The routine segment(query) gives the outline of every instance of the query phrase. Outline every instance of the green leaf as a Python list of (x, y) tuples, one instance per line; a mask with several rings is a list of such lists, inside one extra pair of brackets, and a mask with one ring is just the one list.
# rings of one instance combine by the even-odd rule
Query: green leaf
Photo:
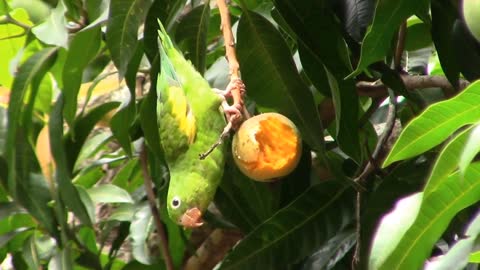
[(146, 202), (142, 204), (137, 206), (133, 219), (130, 225), (130, 236), (132, 247), (132, 254), (135, 259), (144, 264), (151, 264), (153, 261), (153, 257), (151, 257), (149, 249), (146, 241), (151, 230), (153, 226), (153, 219), (150, 210), (149, 206)]
[(63, 1), (59, 1), (55, 9), (53, 9), (51, 13), (49, 18), (43, 23), (32, 28), (32, 31), (39, 40), (45, 43), (50, 45), (54, 45), (62, 47), (67, 48), (68, 38), (68, 31), (66, 27), (67, 22), (64, 13), (66, 12), (66, 8)]
[[(471, 135), (474, 127), (469, 127), (457, 135), (450, 141), (446, 145), (439, 154), (436, 161), (426, 182), (426, 185), (424, 189), (424, 193), (428, 194), (435, 190), (450, 174), (456, 170), (459, 163), (465, 152), (465, 146)], [(466, 168), (465, 167), (462, 173), (464, 173)], [(470, 164), (466, 164), (467, 166)]]
[(445, 255), (441, 256), (437, 259), (430, 263), (428, 269), (433, 270), (447, 269), (452, 270), (459, 269), (457, 270), (465, 269), (469, 261), (470, 252), (474, 251), (479, 242), (480, 228), (480, 216), (478, 213), (467, 227), (461, 239), (453, 245)]
[(396, 31), (402, 22), (418, 11), (429, 5), (430, 1), (424, 0), (406, 0), (402, 1), (388, 0), (379, 0), (377, 3), (374, 17), (372, 25), (370, 26), (362, 43), (360, 60), (356, 69), (349, 77), (357, 75), (371, 64), (382, 59), (391, 47), (391, 41)]
[[(348, 55), (350, 54), (342, 35), (342, 29), (336, 19), (330, 6), (320, 1), (306, 1), (276, 0), (275, 5), (284, 19), (295, 32), (298, 38), (299, 48), (299, 52), (303, 54), (307, 51), (313, 58), (317, 64), (316, 68), (312, 68), (310, 78), (317, 76), (316, 80), (322, 79), (323, 75), (315, 75), (323, 73), (323, 65), (317, 63), (321, 62), (325, 65), (328, 79), (323, 83), (328, 83), (328, 88), (333, 99), (335, 109), (336, 121), (336, 133), (331, 135), (334, 136), (342, 150), (358, 162), (361, 162), (361, 157), (360, 144), (358, 132), (351, 132), (351, 126), (358, 126), (358, 97), (353, 79), (344, 79), (352, 70)], [(303, 57), (302, 65), (305, 61)], [(308, 69), (308, 65), (304, 66)]]
[[(0, 73), (0, 85), (10, 88), (12, 82), (14, 78), (14, 70), (11, 63), (23, 47), (26, 39), (26, 35), (19, 36), (18, 35), (22, 34), (24, 30), (22, 28), (12, 24), (0, 24), (0, 51), (2, 52), (2, 56), (0, 59), (0, 70), (3, 70)], [(29, 19), (29, 14), (23, 9), (15, 9), (9, 13), (12, 18), (28, 25), (32, 25)], [(0, 6), (4, 2), (0, 1)], [(17, 36), (19, 37), (14, 38), (12, 36)]]
[(57, 250), (55, 254), (50, 260), (48, 264), (48, 269), (51, 270), (73, 270), (73, 261), (71, 247), (67, 246), (60, 250)]
[(49, 124), (50, 146), (52, 155), (56, 165), (56, 180), (58, 187), (59, 196), (65, 204), (80, 220), (85, 225), (91, 226), (92, 222), (88, 213), (87, 209), (82, 201), (78, 192), (74, 185), (72, 184), (71, 173), (71, 167), (68, 166), (67, 161), (67, 155), (63, 141), (63, 120), (62, 111), (64, 107), (64, 99), (63, 95), (60, 95), (56, 102), (51, 114)]
[[(72, 171), (75, 163), (82, 148), (88, 136), (97, 123), (103, 118), (105, 114), (116, 108), (120, 104), (117, 102), (107, 102), (109, 103), (104, 103), (94, 108), (87, 114), (80, 118), (75, 122), (74, 131), (72, 131), (65, 136), (65, 148), (67, 152), (68, 166), (68, 170)], [(71, 134), (74, 133), (75, 137)]]
[(108, 15), (110, 3), (110, 1), (106, 0), (91, 0), (85, 2), (86, 7), (90, 23), (89, 24), (87, 28), (96, 26), (100, 23), (105, 21), (108, 20)]
[(31, 229), (32, 228), (18, 228), (16, 229), (11, 231), (0, 235), (0, 248), (2, 248), (11, 240), (18, 235), (22, 233)]
[(409, 158), (424, 152), (439, 144), (459, 128), (465, 125), (477, 122), (480, 118), (480, 81), (476, 81), (470, 85), (461, 93), (455, 97), (428, 107), (425, 111), (409, 123), (402, 132), (382, 166), (385, 167), (396, 161)]
[[(163, 150), (160, 144), (159, 129), (157, 121), (157, 113), (156, 109), (157, 103), (157, 95), (155, 89), (151, 89), (147, 95), (142, 102), (140, 108), (140, 122), (144, 137), (145, 137), (145, 141), (148, 146), (158, 159), (163, 157)], [(151, 120), (154, 119), (154, 121)]]
[(480, 251), (476, 251), (476, 252), (471, 253), (469, 257), (469, 262), (474, 263), (478, 263), (476, 264), (480, 263)]
[(455, 53), (455, 57), (459, 65), (461, 74), (468, 80), (472, 81), (476, 80), (480, 78), (480, 72), (477, 67), (480, 65), (480, 56), (479, 41), (472, 37), (462, 18), (458, 18), (454, 23), (452, 36), (453, 42), (453, 48)]
[(302, 269), (332, 269), (338, 261), (342, 259), (351, 249), (355, 245), (356, 241), (356, 234), (354, 230), (350, 229), (349, 230), (343, 231), (337, 234), (326, 242), (321, 248), (310, 256), (303, 265)]
[[(469, 135), (468, 140), (462, 142), (464, 146), (459, 158), (457, 158), (458, 162), (458, 166), (461, 173), (464, 173), (468, 166), (473, 160), (480, 150), (480, 145), (479, 141), (480, 137), (480, 125), (477, 124), (472, 128), (467, 129), (470, 131)], [(455, 163), (454, 160), (450, 160), (450, 163)]]
[(71, 41), (64, 67), (62, 72), (63, 90), (65, 101), (64, 116), (66, 121), (71, 126), (73, 123), (77, 109), (77, 97), (82, 81), (83, 72), (92, 59), (97, 55), (101, 42), (101, 32), (100, 27), (94, 27), (89, 29), (80, 31), (76, 33)]
[(405, 43), (405, 50), (412, 51), (420, 49), (428, 46), (432, 44), (431, 29), (431, 25), (424, 22), (417, 17), (412, 15), (407, 21), (407, 29)]
[(117, 186), (110, 184), (103, 184), (98, 186), (87, 189), (90, 196), (95, 203), (132, 203), (134, 202), (129, 193), (123, 189)]
[(22, 251), (22, 256), (30, 269), (40, 269), (40, 261), (38, 255), (37, 249), (35, 243), (35, 239), (36, 237), (34, 232), (33, 234), (28, 237), (23, 246)]
[(480, 197), (480, 163), (473, 163), (468, 167), (463, 179), (459, 172), (452, 174), (434, 191), (428, 194), (418, 193), (405, 199), (398, 203), (396, 209), (383, 219), (376, 233), (369, 263), (369, 269), (417, 269), (421, 268), (436, 242), (441, 236), (455, 215), (463, 209), (477, 202)]
[(16, 141), (18, 134), (18, 127), (22, 109), (24, 105), (23, 101), (29, 86), (34, 80), (34, 78), (41, 78), (50, 67), (56, 55), (57, 49), (55, 48), (46, 48), (34, 54), (19, 68), (12, 86), (12, 90), (10, 94), (10, 98), (8, 114), (8, 120), (7, 137), (5, 147), (5, 153), (8, 166), (8, 188), (11, 195), (16, 197), (16, 170), (17, 156)]
[(237, 35), (238, 39), (238, 55), (242, 76), (248, 90), (249, 96), (265, 111), (277, 111), (288, 117), (296, 124), (305, 140), (311, 145), (314, 150), (322, 151), (324, 146), (321, 122), (313, 101), (313, 96), (298, 74), (288, 48), (285, 42), (279, 33), (269, 21), (254, 12), (244, 11), (239, 23)]
[(128, 64), (125, 76), (126, 83), (128, 87), (128, 96), (125, 97), (122, 102), (117, 113), (112, 118), (110, 122), (110, 127), (113, 134), (127, 154), (128, 156), (132, 156), (130, 132), (130, 129), (135, 119), (136, 113), (135, 94), (137, 90), (137, 74), (140, 63), (143, 56), (143, 42), (139, 42), (136, 48), (135, 53)]
[(106, 38), (107, 46), (110, 51), (112, 59), (119, 72), (119, 76), (122, 77), (126, 74), (128, 64), (135, 52), (138, 41), (137, 34), (139, 26), (143, 23), (149, 9), (153, 2), (153, 0), (117, 0), (114, 5), (110, 5), (109, 18), (107, 26)]
[(182, 52), (187, 59), (191, 61), (194, 66), (200, 74), (204, 74), (206, 65), (205, 63), (207, 46), (207, 37), (210, 18), (210, 6), (208, 2), (206, 4), (197, 6), (183, 17), (176, 29), (176, 33), (175, 38), (177, 42), (183, 46)]
[(351, 82), (345, 82), (343, 79), (339, 81), (329, 72), (327, 71), (328, 82), (329, 82), (335, 109), (336, 132), (335, 136), (341, 150), (348, 155), (359, 164), (361, 163), (361, 153), (358, 132), (351, 132), (352, 126), (357, 126), (358, 108), (358, 100), (356, 93), (352, 92)]
[(308, 78), (319, 92), (326, 96), (331, 96), (331, 92), (330, 87), (328, 83), (328, 80), (324, 65), (320, 58), (316, 55), (307, 47), (301, 42), (297, 42), (299, 47), (298, 50), (303, 69)]
[(352, 221), (353, 203), (350, 192), (346, 192), (346, 188), (337, 182), (329, 181), (314, 186), (305, 192), (289, 205), (279, 211), (272, 217), (256, 228), (234, 247), (221, 263), (218, 269), (282, 269), (312, 253), (315, 249), (342, 230)]
[(275, 200), (276, 192), (278, 195), (278, 190), (270, 189), (263, 183), (255, 181), (242, 174), (237, 167), (231, 158), (228, 159), (221, 184), (215, 195), (215, 203), (225, 217), (240, 228), (245, 232), (249, 232), (273, 214), (276, 207)]
[(458, 12), (449, 0), (436, 0), (431, 2), (432, 26), (432, 39), (438, 54), (438, 57), (445, 75), (453, 86), (458, 86), (458, 82), (460, 70), (456, 56), (453, 41), (453, 28)]

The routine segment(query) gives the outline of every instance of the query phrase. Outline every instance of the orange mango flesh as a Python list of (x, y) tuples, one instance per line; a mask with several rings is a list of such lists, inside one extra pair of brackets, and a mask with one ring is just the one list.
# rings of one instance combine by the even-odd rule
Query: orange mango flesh
[[(273, 116), (268, 116), (258, 121), (256, 129), (251, 127), (250, 132), (254, 132), (254, 141), (249, 139), (249, 146), (242, 144), (243, 149), (241, 149), (236, 161), (240, 163), (239, 166), (244, 173), (253, 179), (258, 180), (268, 180), (284, 176), (290, 173), (297, 165), (301, 151), (301, 142), (294, 126), (288, 119), (277, 114)], [(253, 156), (251, 152), (252, 151), (256, 153)]]
[(274, 117), (270, 117), (265, 120), (260, 121), (260, 130), (256, 133), (255, 137), (259, 145), (260, 150), (259, 157), (255, 165), (257, 169), (264, 170), (266, 169), (275, 171), (280, 170), (291, 163), (295, 158), (297, 150), (298, 138), (293, 128)]

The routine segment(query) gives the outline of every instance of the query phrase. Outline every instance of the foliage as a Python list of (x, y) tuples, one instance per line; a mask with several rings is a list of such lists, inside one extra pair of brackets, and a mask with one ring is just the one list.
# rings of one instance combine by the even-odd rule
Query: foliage
[[(145, 143), (148, 156), (148, 172), (153, 180), (160, 217), (168, 237), (169, 253), (176, 268), (197, 269), (192, 262), (211, 248), (216, 255), (200, 259), (219, 269), (350, 269), (353, 265), (358, 269), (460, 269), (478, 263), (480, 176), (478, 132), (480, 124), (480, 44), (466, 28), (458, 1), (440, 0), (401, 1), (385, 0), (302, 0), (236, 0), (229, 3), (242, 79), (246, 86), (246, 106), (251, 113), (278, 112), (296, 123), (303, 141), (302, 158), (292, 173), (273, 183), (256, 182), (241, 173), (234, 163), (230, 151), (221, 185), (206, 218), (206, 229), (185, 230), (168, 219), (165, 206), (169, 177), (159, 140), (156, 112), (156, 79), (160, 71), (157, 38), (158, 20), (162, 21), (176, 45), (213, 87), (223, 89), (227, 86), (229, 71), (220, 25), (221, 17), (214, 1), (184, 0), (0, 0), (0, 259), (15, 269), (167, 269), (159, 248), (157, 226), (146, 196), (140, 153)], [(212, 230), (223, 230), (226, 241), (229, 230), (241, 235), (239, 244), (200, 246)]]

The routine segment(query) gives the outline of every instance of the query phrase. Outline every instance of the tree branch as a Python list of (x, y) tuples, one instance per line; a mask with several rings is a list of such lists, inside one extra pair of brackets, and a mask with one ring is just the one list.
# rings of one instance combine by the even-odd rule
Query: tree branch
[(153, 189), (152, 180), (148, 171), (148, 164), (147, 149), (144, 141), (140, 154), (140, 160), (144, 181), (147, 197), (156, 226), (157, 232), (159, 236), (159, 246), (165, 261), (166, 269), (169, 270), (174, 270), (174, 266), (172, 258), (169, 250), (167, 236), (162, 222), (160, 216), (158, 208), (157, 209), (156, 198)]
[[(240, 65), (236, 56), (235, 41), (233, 33), (231, 27), (231, 22), (229, 10), (227, 4), (225, 0), (217, 0), (217, 4), (219, 11), (221, 19), (221, 28), (223, 35), (225, 47), (225, 55), (229, 65), (230, 83), (236, 80), (240, 80)], [(241, 91), (238, 87), (234, 87), (231, 92), (233, 99), (233, 106), (237, 106), (242, 108), (242, 113), (249, 119), (249, 114), (245, 107), (243, 103), (243, 99)]]
[[(456, 93), (457, 91), (450, 83), (447, 78), (443, 76), (433, 75), (414, 75), (402, 74), (401, 77), (407, 90), (411, 91), (419, 89), (430, 88), (440, 88), (445, 90), (452, 91)], [(357, 91), (360, 96), (379, 97), (385, 97), (388, 95), (387, 88), (384, 84), (379, 81), (373, 82), (360, 81), (356, 83)], [(459, 83), (459, 91), (465, 88), (471, 83), (468, 81), (460, 78)]]

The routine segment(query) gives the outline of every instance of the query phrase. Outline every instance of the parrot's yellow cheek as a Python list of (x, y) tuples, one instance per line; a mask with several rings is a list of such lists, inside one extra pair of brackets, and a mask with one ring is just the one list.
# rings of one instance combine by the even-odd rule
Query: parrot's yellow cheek
[(253, 179), (259, 181), (272, 181), (289, 174), (294, 170), (300, 160), (302, 146), (300, 135), (294, 123), (284, 116), (277, 113), (265, 113), (251, 118), (243, 123), (235, 135), (232, 144), (232, 151), (236, 165), (244, 174)]

